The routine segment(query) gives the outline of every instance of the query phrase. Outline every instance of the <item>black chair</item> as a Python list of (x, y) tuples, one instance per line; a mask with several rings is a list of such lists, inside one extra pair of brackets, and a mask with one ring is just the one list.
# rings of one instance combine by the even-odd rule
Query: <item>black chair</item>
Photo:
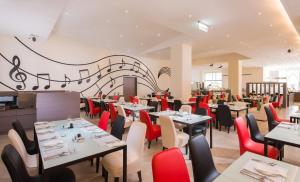
[(179, 111), (180, 107), (181, 109), (182, 104), (181, 100), (174, 100), (174, 104), (173, 107), (174, 111)]
[(87, 99), (85, 98), (83, 98), (83, 100), (85, 104), (85, 108), (84, 108), (86, 115), (87, 117), (90, 111), (89, 108), (89, 104)]
[(233, 95), (230, 97), (232, 98), (232, 102), (236, 102), (237, 100), (235, 96)]
[(112, 135), (117, 138), (121, 140), (122, 140), (122, 136), (124, 132), (125, 118), (122, 116), (118, 115), (116, 119), (113, 123), (111, 131), (111, 135)]
[(216, 169), (214, 163), (210, 149), (205, 137), (203, 135), (199, 135), (194, 137), (190, 140), (189, 145), (190, 152), (192, 164), (193, 169), (194, 181), (199, 182), (212, 182), (215, 178), (219, 176), (220, 174)]
[(27, 136), (23, 127), (19, 121), (16, 121), (12, 123), (12, 125), (14, 129), (18, 134), (21, 138), (25, 146), (27, 153), (31, 155), (39, 153), (38, 152), (38, 150), (34, 141), (29, 140)]
[(224, 105), (225, 101), (226, 100), (218, 100), (217, 103), (219, 105)]
[[(192, 135), (193, 136), (201, 134), (205, 136), (207, 131), (207, 123), (202, 123), (204, 124), (198, 124), (193, 126)], [(203, 108), (196, 108), (195, 114), (200, 115), (207, 115), (207, 113), (205, 109)], [(184, 127), (186, 128), (183, 128), (183, 131), (188, 134), (189, 134), (188, 127)]]
[[(249, 127), (251, 138), (255, 142), (264, 144), (264, 137), (261, 133), (257, 124), (257, 122), (253, 114), (251, 113), (250, 113), (246, 115), (247, 122)], [(280, 161), (283, 158), (284, 154), (284, 145), (280, 144), (270, 141), (268, 141), (269, 145), (271, 145), (279, 149), (280, 151)]]
[(231, 125), (232, 126), (234, 126), (234, 123), (229, 106), (225, 105), (218, 105), (218, 108), (216, 110), (216, 119), (218, 123), (220, 132), (221, 130), (221, 126), (226, 126), (224, 127), (228, 129), (228, 134), (230, 130)]
[(257, 124), (257, 122), (253, 114), (252, 113), (248, 113), (246, 116), (246, 117), (248, 124), (250, 132), (251, 138), (254, 141), (258, 143), (264, 143), (264, 137), (261, 133)]
[(158, 102), (156, 101), (151, 101), (149, 102), (149, 106), (151, 106), (155, 108), (153, 109), (148, 110), (151, 112), (157, 112), (158, 108)]
[(55, 170), (51, 172), (45, 177), (41, 175), (35, 176), (30, 176), (28, 173), (24, 163), (20, 155), (13, 146), (9, 144), (5, 146), (2, 152), (1, 157), (10, 175), (12, 182), (41, 182), (45, 181), (54, 182), (75, 182), (75, 176), (71, 169), (65, 168), (59, 168), (59, 170)]
[(268, 124), (268, 130), (270, 131), (274, 129), (278, 124), (274, 119), (273, 114), (270, 109), (269, 106), (264, 106), (265, 111), (267, 116)]

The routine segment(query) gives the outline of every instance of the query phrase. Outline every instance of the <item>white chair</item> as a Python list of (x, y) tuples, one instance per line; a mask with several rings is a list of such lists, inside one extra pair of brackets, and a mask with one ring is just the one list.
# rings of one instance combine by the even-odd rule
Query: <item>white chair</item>
[(181, 132), (176, 132), (175, 126), (173, 121), (172, 120), (169, 116), (161, 116), (159, 117), (161, 129), (162, 141), (163, 148), (167, 148), (178, 147), (178, 148), (183, 147), (185, 146), (186, 150), (186, 154), (188, 149), (187, 144), (190, 136), (185, 133)]
[(146, 106), (148, 105), (148, 101), (146, 100), (140, 100), (140, 104)]
[(190, 114), (191, 114), (192, 110), (192, 107), (189, 105), (182, 105), (180, 109), (181, 111), (186, 112)]
[[(191, 114), (192, 110), (192, 107), (189, 105), (182, 105), (180, 109), (180, 111), (184, 112), (188, 112), (186, 113)], [(178, 129), (182, 131), (185, 126), (184, 124), (176, 123), (174, 123), (176, 129)]]
[[(144, 123), (138, 122), (134, 122), (131, 127), (128, 133), (127, 142), (126, 140), (127, 146), (127, 173), (133, 173), (137, 172), (138, 174), (139, 180), (142, 181), (141, 176), (142, 160), (144, 149), (144, 143), (146, 131), (146, 126)], [(116, 182), (120, 176), (121, 177), (123, 169), (123, 153), (122, 151), (118, 151), (104, 156), (102, 162), (103, 168), (104, 166), (105, 172), (104, 176), (107, 180), (108, 175), (107, 172), (112, 175), (115, 179)]]
[(127, 116), (125, 111), (122, 105), (118, 105), (117, 107), (118, 115), (120, 115), (124, 117), (125, 119), (125, 123), (124, 128), (126, 128), (130, 127), (133, 121), (133, 120), (132, 116)]
[(29, 172), (35, 169), (32, 168), (37, 168), (38, 166), (37, 154), (31, 155), (27, 153), (25, 146), (21, 138), (18, 134), (14, 129), (10, 129), (8, 133), (8, 137), (10, 141), (16, 150), (17, 150), (25, 164), (26, 167), (28, 168)]
[(120, 103), (125, 103), (125, 98), (124, 97), (120, 97), (118, 101)]

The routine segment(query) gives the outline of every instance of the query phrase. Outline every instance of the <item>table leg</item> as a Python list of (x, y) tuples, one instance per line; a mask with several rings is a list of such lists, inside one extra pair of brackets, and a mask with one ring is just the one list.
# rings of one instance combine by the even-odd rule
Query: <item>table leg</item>
[(237, 111), (237, 119), (239, 116), (239, 111)]
[(268, 139), (266, 138), (264, 138), (264, 155), (267, 156), (268, 156)]
[(213, 132), (212, 127), (212, 121), (210, 121), (210, 148), (214, 147), (213, 146), (212, 133)]
[[(188, 125), (189, 135), (189, 141), (191, 141), (192, 137), (192, 131), (193, 133), (192, 129), (192, 125)], [(189, 151), (189, 158), (191, 161), (191, 154)]]
[(123, 149), (123, 182), (127, 182), (127, 147), (126, 145)]
[(134, 111), (132, 111), (133, 122), (134, 120), (135, 122), (135, 115), (136, 115)]

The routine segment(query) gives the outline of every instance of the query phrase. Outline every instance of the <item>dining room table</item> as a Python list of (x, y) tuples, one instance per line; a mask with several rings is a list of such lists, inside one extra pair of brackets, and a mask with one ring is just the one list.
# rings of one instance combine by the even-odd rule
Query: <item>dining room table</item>
[(269, 141), (273, 141), (275, 143), (289, 145), (291, 146), (300, 148), (300, 128), (298, 124), (296, 123), (285, 122), (281, 122), (274, 128), (264, 136), (264, 155), (267, 156), (268, 152), (268, 145)]
[(126, 110), (132, 111), (131, 112), (131, 114), (133, 118), (133, 120), (134, 122), (138, 115), (138, 114), (136, 113), (142, 110), (148, 111), (152, 109), (156, 109), (155, 108), (154, 106), (150, 106), (146, 105), (138, 104), (128, 102), (124, 102), (122, 103), (118, 102), (113, 104), (115, 105), (113, 106), (118, 107), (116, 106), (120, 105)]
[[(227, 102), (229, 103), (224, 103), (224, 104), (229, 106), (230, 111), (235, 112), (236, 112), (237, 117), (239, 117), (239, 113), (243, 111), (247, 112), (245, 113), (248, 114), (249, 110), (248, 103), (246, 102)], [(210, 108), (216, 110), (218, 108), (218, 104), (208, 104)]]
[[(169, 110), (165, 111), (155, 112), (150, 112), (149, 115), (154, 117), (157, 118), (162, 115), (171, 117), (172, 121), (181, 124), (186, 125), (188, 128), (189, 139), (191, 139), (193, 135), (192, 136), (193, 127), (198, 124), (201, 124), (206, 123), (213, 118), (209, 117), (211, 116), (201, 115), (191, 114), (189, 113), (176, 111)], [(214, 147), (213, 146), (212, 122), (211, 121), (209, 126), (210, 128), (210, 148)]]
[(281, 161), (276, 160), (260, 155), (249, 152), (246, 152), (236, 160), (217, 177), (214, 182), (300, 182), (300, 168), (297, 166)]
[(74, 118), (72, 119), (54, 121), (40, 121), (34, 123), (34, 135), (39, 151), (39, 170), (40, 174), (47, 175), (50, 171), (57, 170), (60, 168), (65, 167), (95, 158), (104, 156), (110, 153), (118, 151), (123, 151), (123, 181), (127, 182), (127, 146), (126, 142), (118, 139), (113, 136), (92, 123), (82, 118)]

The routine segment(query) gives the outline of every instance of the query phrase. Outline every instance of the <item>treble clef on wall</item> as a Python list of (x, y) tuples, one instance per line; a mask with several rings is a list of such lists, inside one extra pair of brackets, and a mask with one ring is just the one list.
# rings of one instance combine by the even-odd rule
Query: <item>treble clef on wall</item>
[(17, 90), (24, 90), (26, 87), (25, 80), (26, 82), (27, 76), (24, 72), (20, 72), (19, 69), (20, 65), (20, 61), (19, 57), (15, 55), (12, 60), (12, 63), (14, 67), (10, 70), (9, 75), (12, 80), (19, 83), (22, 83), (22, 85), (18, 84), (19, 85), (16, 85)]

